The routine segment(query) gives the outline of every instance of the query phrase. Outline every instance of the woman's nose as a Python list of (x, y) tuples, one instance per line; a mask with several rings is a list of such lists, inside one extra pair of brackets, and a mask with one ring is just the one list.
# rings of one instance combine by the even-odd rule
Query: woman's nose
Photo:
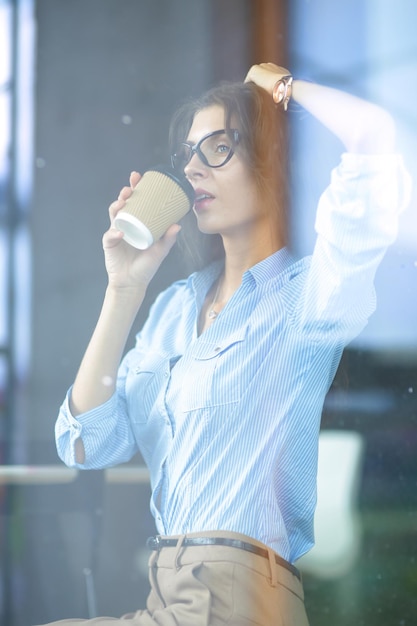
[(207, 166), (202, 162), (197, 153), (193, 153), (191, 159), (187, 164), (184, 169), (184, 173), (186, 177), (191, 179), (199, 177), (199, 178), (204, 177), (207, 173)]

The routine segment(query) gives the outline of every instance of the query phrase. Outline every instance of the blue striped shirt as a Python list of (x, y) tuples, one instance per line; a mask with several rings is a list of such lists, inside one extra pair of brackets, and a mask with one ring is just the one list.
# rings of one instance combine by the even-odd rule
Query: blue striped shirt
[[(403, 208), (407, 177), (399, 155), (372, 156), (344, 154), (319, 202), (316, 220), (317, 241), (312, 256), (295, 260), (285, 247), (245, 272), (243, 282), (212, 325), (198, 337), (196, 320), (207, 293), (222, 269), (217, 263), (176, 283), (159, 295), (134, 346), (121, 362), (116, 393), (103, 405), (75, 418), (70, 413), (67, 396), (55, 425), (58, 453), (69, 466), (100, 468), (128, 461), (139, 449), (149, 469), (152, 489), (151, 506), (159, 533), (168, 535), (207, 530), (230, 530), (248, 535), (265, 543), (292, 563), (313, 546), (313, 518), (316, 501), (317, 448), (322, 406), (346, 344), (361, 331), (375, 307), (374, 275), (387, 247), (396, 237), (399, 211)], [(77, 465), (74, 456), (74, 441), (82, 436), (86, 454), (85, 465)]]

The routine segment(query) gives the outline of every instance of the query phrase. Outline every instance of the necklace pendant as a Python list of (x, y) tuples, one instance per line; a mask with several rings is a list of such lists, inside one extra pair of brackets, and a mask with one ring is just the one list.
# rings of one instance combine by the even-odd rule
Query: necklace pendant
[(216, 318), (218, 314), (214, 309), (210, 309), (208, 313), (209, 320), (210, 319), (214, 319)]

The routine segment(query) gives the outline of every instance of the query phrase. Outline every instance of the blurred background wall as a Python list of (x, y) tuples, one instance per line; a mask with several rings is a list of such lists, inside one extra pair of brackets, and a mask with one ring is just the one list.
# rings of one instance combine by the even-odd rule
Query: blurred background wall
[[(196, 95), (221, 79), (242, 80), (252, 63), (270, 60), (288, 65), (295, 75), (343, 88), (387, 106), (398, 120), (400, 148), (415, 178), (417, 50), (412, 27), (417, 10), (412, 0), (383, 1), (272, 0), (27, 0), (0, 3), (0, 106), (3, 153), (0, 176), (1, 201), (2, 285), (0, 308), (2, 398), (1, 449), (3, 467), (58, 465), (52, 431), (58, 408), (74, 376), (98, 314), (106, 282), (100, 239), (107, 226), (107, 208), (134, 169), (140, 170), (167, 159), (167, 132), (171, 114), (186, 97)], [(313, 626), (364, 624), (411, 624), (416, 615), (417, 431), (415, 392), (417, 387), (417, 238), (414, 194), (411, 208), (403, 218), (398, 242), (387, 255), (378, 277), (379, 308), (364, 333), (347, 352), (323, 415), (323, 429), (359, 431), (366, 444), (358, 501), (364, 533), (363, 549), (350, 570), (337, 580), (321, 582), (318, 576), (306, 576), (307, 604)], [(148, 590), (143, 543), (155, 529), (148, 510), (149, 490), (147, 483), (109, 482), (104, 472), (85, 472), (66, 482), (30, 482), (27, 473), (21, 480), (5, 477), (1, 495), (1, 566), (0, 625), (20, 626), (97, 613), (116, 616), (143, 606)], [(293, 246), (302, 253), (312, 248), (315, 205), (340, 155), (341, 146), (301, 111), (293, 107), (289, 115), (291, 135)], [(153, 283), (136, 324), (139, 328), (156, 293), (185, 272), (179, 253), (174, 250)]]

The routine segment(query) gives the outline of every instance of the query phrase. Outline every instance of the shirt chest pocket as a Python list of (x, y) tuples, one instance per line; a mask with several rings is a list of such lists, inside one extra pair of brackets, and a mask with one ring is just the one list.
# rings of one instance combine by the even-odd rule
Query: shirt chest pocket
[(148, 353), (142, 360), (139, 365), (135, 367), (130, 371), (127, 382), (127, 400), (130, 418), (133, 423), (146, 423), (155, 403), (161, 391), (166, 384), (169, 376), (169, 360), (165, 357), (157, 353)]
[(199, 409), (229, 405), (239, 401), (241, 394), (243, 366), (245, 351), (245, 329), (216, 343), (200, 342), (191, 355), (184, 363), (183, 376), (181, 383), (181, 394), (180, 407), (183, 412), (187, 412)]

